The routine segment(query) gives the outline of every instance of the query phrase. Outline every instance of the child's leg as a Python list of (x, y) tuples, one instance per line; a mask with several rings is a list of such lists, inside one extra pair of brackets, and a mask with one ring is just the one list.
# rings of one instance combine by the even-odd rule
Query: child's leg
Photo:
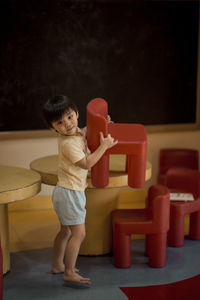
[(76, 225), (70, 226), (71, 232), (71, 237), (66, 246), (65, 263), (65, 271), (63, 276), (63, 280), (65, 281), (69, 281), (83, 283), (89, 284), (91, 283), (89, 278), (85, 278), (76, 273), (74, 269), (76, 264), (77, 257), (79, 252), (80, 246), (85, 236), (85, 226), (86, 225), (82, 224), (80, 225)]
[(70, 226), (64, 226), (61, 224), (60, 230), (57, 235), (54, 241), (53, 260), (52, 269), (52, 273), (59, 273), (64, 272), (65, 268), (64, 261), (64, 257), (67, 243), (71, 235), (71, 231), (69, 227)]

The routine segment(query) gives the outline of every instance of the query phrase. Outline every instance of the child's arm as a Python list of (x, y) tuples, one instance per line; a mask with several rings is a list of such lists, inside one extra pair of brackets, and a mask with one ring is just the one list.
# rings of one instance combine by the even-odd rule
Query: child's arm
[(105, 139), (102, 132), (100, 132), (100, 144), (98, 148), (92, 153), (80, 160), (81, 161), (76, 162), (76, 165), (84, 169), (89, 169), (95, 165), (99, 160), (105, 152), (108, 149), (114, 146), (118, 143), (118, 141), (114, 141), (114, 137), (113, 139), (109, 133)]
[(83, 127), (81, 130), (82, 134), (86, 137), (87, 129), (87, 127)]

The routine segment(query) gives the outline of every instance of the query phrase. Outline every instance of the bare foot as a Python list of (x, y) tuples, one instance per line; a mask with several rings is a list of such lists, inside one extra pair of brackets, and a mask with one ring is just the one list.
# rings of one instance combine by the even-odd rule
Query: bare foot
[(65, 273), (62, 278), (64, 279), (62, 280), (69, 282), (73, 282), (87, 284), (91, 284), (90, 278), (85, 278), (75, 272), (70, 272), (67, 274)]
[[(52, 266), (52, 270), (51, 271), (52, 274), (57, 274), (64, 273), (65, 269), (65, 265), (57, 267)], [(79, 271), (79, 269), (75, 268), (74, 267), (74, 271), (78, 273)]]

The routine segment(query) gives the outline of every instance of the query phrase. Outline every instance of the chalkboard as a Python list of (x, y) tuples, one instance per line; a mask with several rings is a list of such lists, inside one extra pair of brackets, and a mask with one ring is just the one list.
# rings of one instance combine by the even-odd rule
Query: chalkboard
[(140, 123), (146, 125), (196, 123), (196, 95), (198, 36), (198, 1), (128, 1), (124, 0), (96, 1), (80, 1), (58, 0), (54, 1), (40, 0), (9, 0), (1, 2), (0, 19), (0, 31), (1, 35), (0, 56), (0, 131), (36, 130), (46, 128), (41, 114), (43, 103), (50, 97), (56, 94), (66, 94), (78, 105), (80, 113), (80, 126), (85, 125), (86, 105), (94, 97), (101, 97), (107, 100), (109, 105), (109, 113), (115, 122)]

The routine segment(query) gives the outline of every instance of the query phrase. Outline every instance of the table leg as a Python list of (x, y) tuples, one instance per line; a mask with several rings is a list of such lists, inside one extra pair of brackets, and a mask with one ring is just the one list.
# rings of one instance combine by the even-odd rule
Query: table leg
[(0, 231), (1, 243), (3, 258), (3, 274), (7, 273), (10, 269), (10, 261), (9, 242), (9, 236), (8, 217), (8, 204), (0, 204)]

